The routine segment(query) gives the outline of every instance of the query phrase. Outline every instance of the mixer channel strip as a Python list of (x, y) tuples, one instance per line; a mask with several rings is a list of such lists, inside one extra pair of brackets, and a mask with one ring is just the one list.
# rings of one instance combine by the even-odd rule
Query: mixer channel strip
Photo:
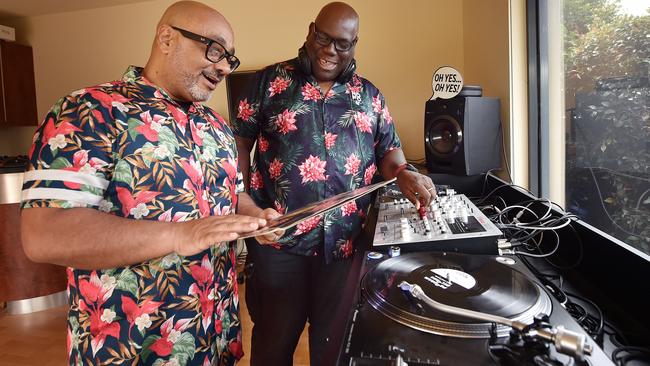
[(480, 254), (497, 254), (497, 247), (496, 240), (503, 234), (464, 194), (457, 194), (452, 190), (447, 190), (441, 194), (424, 210), (417, 211), (414, 205), (403, 196), (396, 187), (390, 187), (381, 191), (377, 198), (378, 210), (377, 222), (373, 242), (373, 247), (378, 250), (387, 249), (391, 246), (398, 246), (411, 250), (436, 250)]

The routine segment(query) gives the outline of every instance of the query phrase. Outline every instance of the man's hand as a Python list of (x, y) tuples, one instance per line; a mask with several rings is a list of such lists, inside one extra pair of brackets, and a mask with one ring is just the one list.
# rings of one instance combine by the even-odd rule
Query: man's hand
[[(255, 237), (256, 240), (261, 244), (271, 244), (277, 242), (284, 234), (285, 230), (278, 230), (273, 232), (263, 235)], [(269, 221), (277, 218), (283, 216), (279, 212), (271, 208), (267, 208), (262, 211), (261, 217)]]
[(242, 234), (250, 232), (266, 225), (266, 219), (234, 214), (229, 215), (204, 217), (200, 219), (187, 221), (176, 224), (174, 247), (176, 252), (180, 255), (187, 256), (197, 254), (211, 246), (226, 241), (231, 241), (236, 239)]
[(415, 205), (416, 209), (420, 209), (420, 205), (427, 207), (437, 195), (433, 181), (427, 176), (413, 171), (403, 170), (397, 175), (397, 183), (404, 196)]

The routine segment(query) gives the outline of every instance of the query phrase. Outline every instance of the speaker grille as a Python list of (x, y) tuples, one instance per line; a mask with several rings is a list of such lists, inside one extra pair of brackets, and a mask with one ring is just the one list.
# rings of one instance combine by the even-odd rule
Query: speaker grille
[(426, 131), (425, 142), (427, 149), (435, 155), (441, 158), (448, 158), (452, 155), (458, 152), (462, 145), (463, 134), (461, 126), (456, 119), (448, 115), (444, 115), (437, 118), (431, 122), (430, 128)]

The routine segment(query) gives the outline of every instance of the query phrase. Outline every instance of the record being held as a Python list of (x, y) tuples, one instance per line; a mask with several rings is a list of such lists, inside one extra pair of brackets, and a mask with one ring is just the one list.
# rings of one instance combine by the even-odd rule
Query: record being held
[(293, 227), (306, 220), (325, 213), (372, 192), (379, 188), (395, 182), (397, 178), (392, 179), (369, 185), (349, 191), (346, 191), (319, 201), (313, 202), (301, 208), (294, 210), (274, 219), (267, 220), (267, 225), (257, 230), (240, 235), (239, 238), (242, 239), (263, 235), (281, 230), (286, 230)]
[(511, 327), (482, 322), (456, 315), (450, 314), (425, 306), (397, 286), (403, 281), (419, 285), (429, 297), (443, 304), (516, 320), (529, 324), (537, 314), (551, 314), (551, 302), (548, 296), (539, 286), (508, 264), (511, 259), (502, 257), (426, 252), (418, 252), (388, 259), (380, 263), (369, 271), (362, 280), (362, 292), (373, 307), (390, 318), (409, 327), (434, 334), (466, 338), (489, 338), (492, 330), (498, 336), (507, 336)]

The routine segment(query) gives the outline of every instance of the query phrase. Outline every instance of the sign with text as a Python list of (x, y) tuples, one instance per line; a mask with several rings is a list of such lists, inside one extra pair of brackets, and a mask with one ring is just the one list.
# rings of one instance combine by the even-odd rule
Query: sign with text
[(433, 94), (430, 100), (439, 98), (444, 99), (451, 99), (460, 93), (463, 85), (463, 78), (459, 71), (449, 66), (444, 66), (437, 69), (434, 74), (432, 80), (432, 84)]

